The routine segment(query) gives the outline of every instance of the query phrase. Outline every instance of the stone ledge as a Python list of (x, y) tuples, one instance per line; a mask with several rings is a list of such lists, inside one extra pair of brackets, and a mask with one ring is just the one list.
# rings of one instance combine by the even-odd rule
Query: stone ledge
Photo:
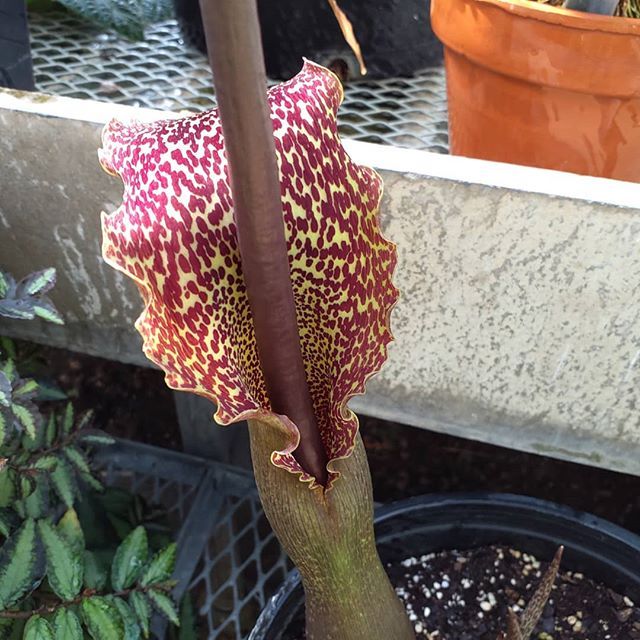
[[(496, 444), (640, 475), (640, 236), (640, 185), (348, 141), (344, 143), (355, 160), (376, 166), (386, 180), (382, 219), (386, 234), (399, 245), (399, 262), (396, 281), (403, 294), (392, 319), (395, 336), (387, 366), (369, 385), (367, 395), (353, 400), (353, 407), (364, 413)], [(4, 162), (0, 180), (0, 265), (18, 276), (51, 264), (59, 269), (59, 283), (53, 297), (68, 319), (65, 328), (2, 321), (1, 332), (125, 361), (145, 363), (132, 324), (141, 307), (135, 287), (100, 261), (99, 211), (113, 209), (121, 198), (121, 184), (101, 171), (96, 158), (101, 126), (109, 117), (148, 119), (175, 115), (100, 103), (0, 90), (0, 152)]]

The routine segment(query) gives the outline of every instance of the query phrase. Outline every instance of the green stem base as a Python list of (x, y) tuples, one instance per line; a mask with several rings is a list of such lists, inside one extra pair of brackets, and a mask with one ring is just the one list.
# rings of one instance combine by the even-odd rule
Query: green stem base
[(388, 579), (377, 553), (373, 525), (373, 501), (370, 475), (364, 447), (358, 434), (354, 453), (348, 459), (337, 461), (336, 468), (342, 475), (327, 494), (322, 488), (311, 490), (294, 475), (276, 467), (270, 461), (271, 452), (281, 448), (288, 435), (275, 423), (250, 421), (249, 425), (254, 471), (264, 510), (277, 537), (301, 573), (305, 594), (307, 640), (416, 640), (412, 626)]

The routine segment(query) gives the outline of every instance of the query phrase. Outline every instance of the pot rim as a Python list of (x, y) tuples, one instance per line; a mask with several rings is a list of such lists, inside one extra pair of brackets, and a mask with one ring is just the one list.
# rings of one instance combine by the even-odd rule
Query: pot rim
[[(471, 65), (517, 81), (595, 96), (605, 96), (617, 98), (636, 98), (640, 96), (640, 19), (596, 15), (544, 5), (528, 0), (431, 0), (431, 19), (433, 30), (444, 44), (447, 71), (469, 69)], [(481, 90), (487, 84), (481, 75), (476, 74), (473, 85), (468, 88), (468, 93)]]
[(399, 515), (424, 508), (426, 499), (431, 507), (461, 506), (478, 507), (489, 505), (519, 509), (526, 513), (535, 510), (550, 517), (575, 523), (579, 522), (580, 526), (592, 530), (596, 530), (626, 545), (640, 550), (640, 536), (623, 527), (603, 518), (561, 503), (525, 495), (500, 492), (448, 492), (423, 494), (385, 504), (375, 510), (374, 521), (376, 527)]
[(609, 16), (567, 9), (531, 0), (474, 0), (480, 4), (492, 5), (508, 13), (550, 24), (590, 31), (602, 31), (610, 33), (640, 35), (640, 19), (617, 16)]

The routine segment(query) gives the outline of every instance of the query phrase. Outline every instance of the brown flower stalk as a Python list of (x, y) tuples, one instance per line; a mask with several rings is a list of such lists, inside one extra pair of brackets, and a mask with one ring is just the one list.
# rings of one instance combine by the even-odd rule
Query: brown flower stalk
[(294, 454), (301, 466), (324, 485), (327, 479), (327, 458), (319, 432), (307, 383), (300, 342), (285, 239), (279, 177), (272, 128), (266, 94), (266, 78), (256, 4), (254, 0), (201, 0), (203, 21), (223, 132), (229, 168), (244, 279), (252, 313), (259, 356), (272, 409), (294, 421), (300, 433), (300, 443)]

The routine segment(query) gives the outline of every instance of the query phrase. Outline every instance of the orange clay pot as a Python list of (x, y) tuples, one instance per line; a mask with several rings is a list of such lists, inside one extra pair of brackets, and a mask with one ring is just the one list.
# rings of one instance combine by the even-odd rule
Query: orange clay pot
[(432, 27), (445, 46), (451, 153), (461, 155), (640, 182), (640, 20), (595, 15), (553, 7), (524, 0), (432, 0)]

